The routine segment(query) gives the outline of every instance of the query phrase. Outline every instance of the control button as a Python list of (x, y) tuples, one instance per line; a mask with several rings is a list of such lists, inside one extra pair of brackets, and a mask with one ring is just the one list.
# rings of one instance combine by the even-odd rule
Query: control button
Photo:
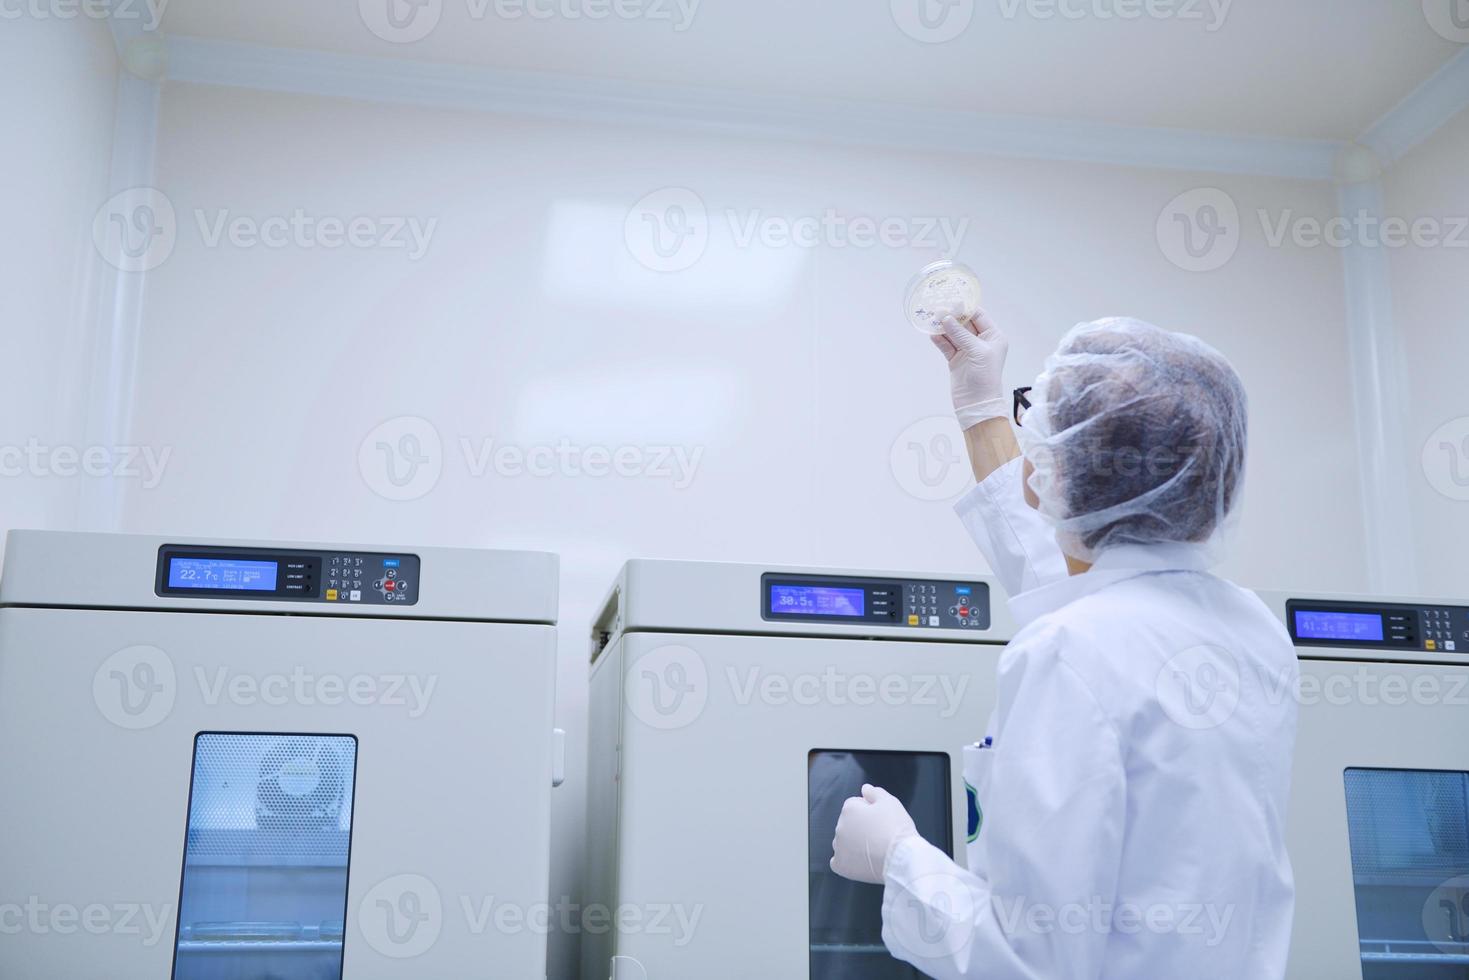
[(968, 607), (960, 607), (958, 614), (962, 617), (966, 617), (969, 615), (969, 611)]
[(941, 618), (935, 615), (930, 617), (929, 621), (929, 625), (933, 627), (937, 627), (941, 625)]
[(393, 578), (397, 576), (398, 572), (396, 568), (389, 568), (386, 572), (386, 574), (389, 578)]
[(386, 568), (397, 568), (400, 564), (400, 559), (394, 558), (385, 558), (382, 565)]
[(1435, 651), (1437, 648), (1437, 644), (1435, 640), (1431, 639), (1426, 640), (1426, 649), (1429, 651)]
[(373, 582), (372, 588), (376, 590), (382, 590), (383, 586), (383, 579), (378, 579)]
[(949, 615), (959, 615), (958, 607), (950, 606), (948, 611)]
[(1444, 650), (1450, 652), (1456, 652), (1456, 641), (1450, 640), (1445, 640), (1443, 646)]
[(384, 584), (384, 588), (389, 591), (393, 591), (396, 586), (396, 581), (389, 579)]
[(919, 616), (915, 614), (910, 614), (908, 617), (908, 626), (920, 626), (920, 621)]
[[(409, 587), (409, 583), (405, 580), (398, 579), (397, 582), (397, 587), (400, 592), (404, 591)], [(895, 611), (888, 614), (891, 617), (897, 616), (896, 615)]]
[(329, 601), (335, 601), (338, 597), (338, 590), (334, 588), (326, 590), (326, 599)]
[(349, 596), (349, 600), (355, 602), (361, 600), (361, 592), (355, 590), (350, 592)]

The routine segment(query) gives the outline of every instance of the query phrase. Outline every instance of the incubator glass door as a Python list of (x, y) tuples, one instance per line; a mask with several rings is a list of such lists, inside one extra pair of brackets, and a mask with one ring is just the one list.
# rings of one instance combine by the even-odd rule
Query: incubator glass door
[(1356, 768), (1345, 770), (1348, 825), (1363, 980), (1464, 980), (1469, 977), (1469, 772)]
[(173, 980), (337, 980), (341, 978), (357, 744), (354, 736), (233, 733), (201, 733), (196, 735), (173, 972)]
[(879, 751), (816, 750), (808, 755), (808, 853), (811, 980), (920, 980), (922, 974), (889, 954), (881, 939), (883, 886), (849, 881), (830, 871), (833, 836), (844, 800), (859, 795), (864, 782), (885, 788), (905, 805), (924, 839), (952, 856), (950, 760), (947, 754)]

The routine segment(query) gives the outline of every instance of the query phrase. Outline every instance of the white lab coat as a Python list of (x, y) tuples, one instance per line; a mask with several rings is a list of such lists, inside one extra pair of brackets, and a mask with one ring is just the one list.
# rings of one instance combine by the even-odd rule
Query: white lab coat
[(1293, 881), (1284, 836), (1296, 720), (1297, 658), (1283, 627), (1254, 594), (1206, 573), (1201, 549), (1185, 545), (1117, 548), (1103, 553), (1089, 573), (1068, 578), (1050, 526), (1023, 502), (1019, 459), (993, 474), (955, 507), (1012, 598), (1010, 607), (1021, 629), (1000, 658), (991, 765), (980, 798), (985, 818), (969, 872), (919, 837), (905, 839), (891, 853), (884, 882), (883, 938), (891, 954), (936, 978), (1264, 980), (1283, 977), (1292, 925)]

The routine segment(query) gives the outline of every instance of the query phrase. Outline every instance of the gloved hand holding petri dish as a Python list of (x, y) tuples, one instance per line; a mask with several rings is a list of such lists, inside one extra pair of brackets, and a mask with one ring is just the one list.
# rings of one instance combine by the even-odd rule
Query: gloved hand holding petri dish
[(910, 281), (906, 294), (905, 311), (909, 321), (918, 330), (931, 335), (943, 333), (942, 322), (945, 317), (952, 316), (962, 321), (973, 316), (980, 309), (981, 289), (976, 273), (963, 264), (945, 259), (927, 265)]

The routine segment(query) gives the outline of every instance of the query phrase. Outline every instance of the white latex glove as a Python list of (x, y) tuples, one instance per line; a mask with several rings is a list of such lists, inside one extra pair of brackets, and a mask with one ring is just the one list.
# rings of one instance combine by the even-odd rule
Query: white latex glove
[(885, 863), (893, 845), (904, 838), (917, 835), (916, 826), (901, 802), (882, 788), (864, 784), (861, 797), (853, 797), (846, 800), (836, 827), (831, 868), (835, 873), (851, 880), (875, 884), (883, 884)]
[(960, 321), (948, 316), (942, 322), (944, 334), (932, 336), (933, 342), (948, 359), (953, 402), (961, 429), (967, 429), (987, 419), (1009, 417), (1012, 406), (1003, 385), (1002, 376), (1009, 345), (1008, 338), (981, 309), (971, 320)]

